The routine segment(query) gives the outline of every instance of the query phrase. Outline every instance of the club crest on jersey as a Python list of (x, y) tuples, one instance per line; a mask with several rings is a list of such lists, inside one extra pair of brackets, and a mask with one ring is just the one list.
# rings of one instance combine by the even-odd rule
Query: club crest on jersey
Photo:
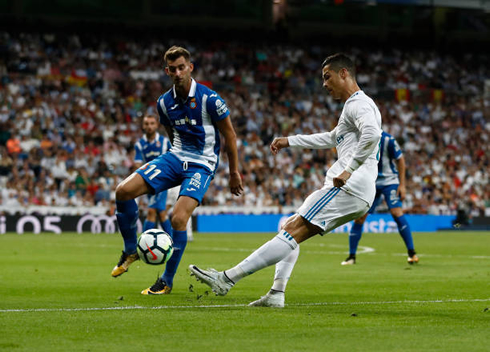
[(194, 98), (192, 98), (189, 105), (191, 109), (195, 109), (197, 106), (196, 99)]

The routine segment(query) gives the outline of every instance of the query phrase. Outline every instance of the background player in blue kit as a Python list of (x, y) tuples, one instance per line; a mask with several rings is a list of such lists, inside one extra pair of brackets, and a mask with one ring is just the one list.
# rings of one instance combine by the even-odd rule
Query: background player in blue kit
[[(137, 168), (161, 155), (166, 153), (171, 148), (171, 144), (168, 138), (158, 133), (159, 122), (157, 117), (153, 115), (146, 115), (143, 119), (143, 125), (144, 135), (135, 145), (135, 163)], [(144, 223), (143, 231), (150, 229), (155, 228), (157, 217), (161, 224), (163, 230), (172, 236), (172, 230), (170, 221), (167, 217), (167, 190), (158, 193), (148, 195), (148, 210), (147, 217)]]
[(351, 265), (356, 263), (356, 253), (358, 245), (362, 235), (363, 225), (368, 215), (373, 213), (381, 200), (381, 196), (383, 196), (398, 227), (399, 232), (404, 241), (408, 251), (408, 258), (407, 260), (409, 264), (418, 263), (419, 259), (415, 251), (410, 227), (406, 219), (402, 210), (402, 202), (405, 198), (406, 194), (405, 173), (405, 160), (402, 152), (394, 137), (383, 131), (380, 142), (380, 156), (378, 166), (378, 177), (376, 183), (376, 194), (375, 199), (369, 211), (362, 217), (355, 220), (349, 235), (349, 256), (340, 264), (345, 265)]
[(158, 99), (157, 108), (160, 118), (172, 143), (170, 151), (145, 164), (119, 184), (116, 190), (117, 221), (124, 240), (124, 249), (118, 263), (112, 271), (112, 276), (116, 277), (126, 272), (128, 268), (138, 257), (136, 250), (137, 239), (136, 230), (136, 223), (138, 216), (138, 208), (134, 199), (140, 195), (157, 193), (179, 185), (181, 186), (179, 197), (174, 207), (171, 222), (173, 230), (174, 253), (167, 263), (164, 274), (150, 287), (141, 293), (146, 294), (169, 294), (173, 286), (173, 279), (187, 243), (186, 225), (194, 210), (201, 202), (218, 166), (220, 149), (220, 133), (224, 138), (226, 151), (229, 163), (229, 186), (232, 194), (240, 195), (243, 190), (241, 177), (238, 168), (238, 159), (235, 132), (229, 117), (230, 113), (225, 102), (217, 93), (195, 81), (191, 76), (194, 67), (190, 59), (190, 53), (185, 48), (173, 46), (164, 54), (165, 71), (173, 81), (173, 87)]

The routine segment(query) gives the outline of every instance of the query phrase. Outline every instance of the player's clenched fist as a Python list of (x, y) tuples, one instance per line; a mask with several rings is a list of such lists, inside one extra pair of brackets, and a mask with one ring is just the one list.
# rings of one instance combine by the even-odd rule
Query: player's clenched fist
[(289, 146), (288, 138), (286, 137), (278, 137), (274, 139), (270, 146), (271, 151), (273, 155), (275, 155), (279, 152), (278, 151)]

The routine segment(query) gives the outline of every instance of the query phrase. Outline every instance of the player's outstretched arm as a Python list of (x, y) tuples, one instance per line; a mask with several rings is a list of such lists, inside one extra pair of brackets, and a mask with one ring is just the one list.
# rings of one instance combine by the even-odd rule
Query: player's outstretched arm
[(236, 144), (236, 134), (232, 125), (231, 121), (229, 117), (222, 120), (216, 121), (216, 125), (218, 129), (223, 136), (225, 140), (225, 145), (224, 147), (227, 154), (228, 159), (229, 163), (229, 172), (230, 176), (229, 183), (231, 193), (237, 196), (241, 195), (243, 191), (242, 181), (241, 176), (238, 170), (238, 154)]
[(272, 154), (275, 155), (277, 154), (279, 150), (289, 147), (289, 142), (287, 137), (276, 137), (271, 144), (270, 147)]

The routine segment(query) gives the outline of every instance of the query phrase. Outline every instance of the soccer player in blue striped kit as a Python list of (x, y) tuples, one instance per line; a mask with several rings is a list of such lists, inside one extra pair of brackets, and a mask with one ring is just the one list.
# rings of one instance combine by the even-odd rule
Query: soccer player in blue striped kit
[[(157, 132), (159, 124), (158, 118), (154, 115), (146, 115), (143, 119), (143, 125), (144, 135), (135, 145), (135, 166), (138, 168), (170, 150), (171, 146), (170, 140)], [(172, 236), (172, 230), (170, 221), (167, 217), (167, 192), (166, 190), (156, 194), (148, 194), (148, 214), (143, 226), (143, 231), (155, 228), (157, 219), (159, 219), (163, 230)]]
[(318, 234), (323, 234), (363, 215), (368, 211), (374, 199), (378, 159), (378, 145), (381, 135), (381, 115), (374, 101), (360, 89), (355, 79), (355, 67), (353, 61), (343, 54), (335, 54), (325, 59), (322, 66), (323, 85), (335, 99), (345, 103), (337, 125), (332, 131), (306, 135), (299, 135), (275, 138), (271, 144), (271, 151), (275, 156), (282, 148), (297, 147), (316, 149), (337, 148), (338, 159), (328, 170), (323, 187), (308, 196), (301, 207), (287, 221), (277, 235), (237, 265), (227, 270), (219, 272), (213, 269), (204, 270), (194, 265), (189, 266), (192, 275), (212, 288), (217, 295), (225, 295), (240, 280), (270, 265), (276, 264), (274, 280), (271, 290), (261, 298), (249, 304), (251, 306), (284, 307), (286, 286), (299, 254), (299, 244)]
[(195, 81), (191, 76), (194, 67), (192, 63), (189, 51), (181, 47), (173, 46), (164, 54), (165, 71), (173, 81), (173, 87), (158, 99), (157, 109), (161, 122), (164, 126), (172, 143), (170, 151), (145, 164), (119, 184), (116, 190), (116, 214), (118, 223), (124, 242), (124, 249), (118, 263), (110, 274), (115, 278), (126, 272), (128, 268), (138, 257), (136, 250), (137, 243), (136, 224), (138, 217), (138, 208), (134, 199), (144, 194), (154, 194), (181, 185), (179, 197), (174, 207), (171, 219), (173, 233), (174, 253), (166, 264), (164, 274), (150, 287), (141, 294), (168, 294), (172, 291), (174, 277), (187, 243), (186, 225), (194, 210), (201, 202), (218, 167), (220, 148), (220, 133), (224, 138), (226, 151), (229, 163), (229, 185), (231, 193), (238, 196), (243, 190), (241, 178), (238, 168), (238, 159), (236, 143), (236, 135), (229, 117), (230, 113), (225, 102), (217, 93)]
[(405, 243), (408, 253), (407, 263), (411, 264), (418, 263), (419, 259), (415, 252), (411, 230), (402, 210), (402, 202), (405, 198), (406, 193), (405, 172), (405, 160), (402, 152), (395, 138), (383, 130), (380, 145), (380, 159), (378, 165), (378, 177), (376, 183), (376, 195), (373, 203), (369, 211), (365, 215), (360, 218), (355, 220), (349, 235), (349, 256), (340, 265), (352, 265), (356, 263), (356, 255), (358, 244), (362, 236), (363, 225), (368, 215), (373, 213), (380, 202), (383, 195), (393, 218), (397, 225), (400, 234)]

